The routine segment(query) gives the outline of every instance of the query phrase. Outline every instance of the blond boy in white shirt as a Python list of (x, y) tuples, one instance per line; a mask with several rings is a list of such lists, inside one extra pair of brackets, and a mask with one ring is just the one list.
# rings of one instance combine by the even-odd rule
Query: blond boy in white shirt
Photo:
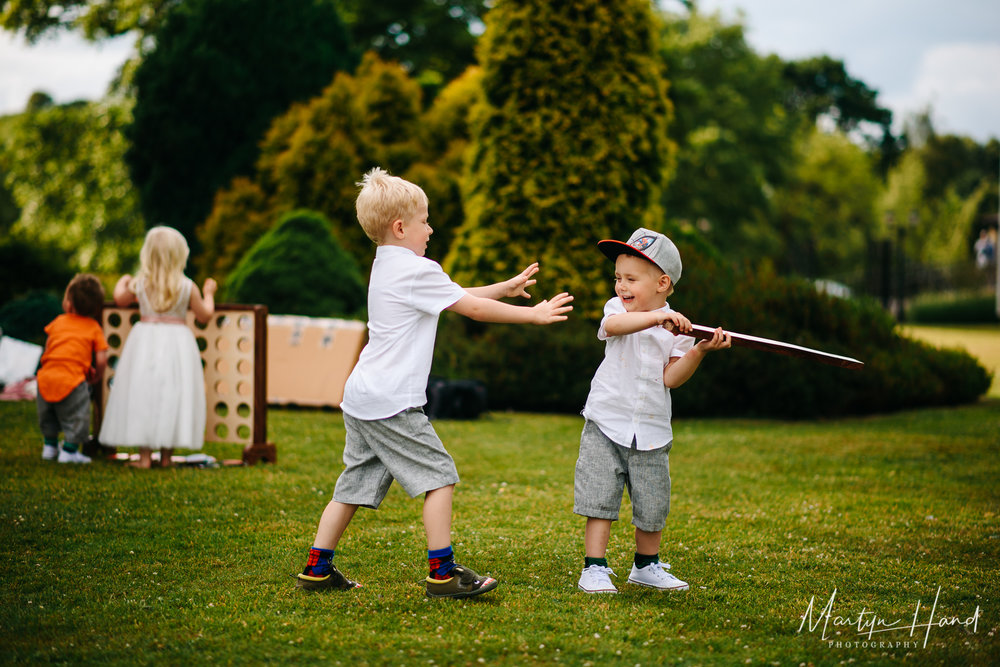
[(347, 589), (358, 587), (333, 565), (334, 550), (359, 506), (377, 509), (395, 479), (412, 498), (424, 493), (423, 520), (427, 538), (429, 571), (424, 590), (429, 597), (461, 598), (482, 594), (496, 587), (498, 582), (455, 563), (451, 542), (452, 497), (458, 474), (454, 463), (421, 409), (424, 403), (440, 311), (450, 310), (479, 321), (546, 325), (567, 319), (572, 297), (565, 292), (532, 307), (516, 306), (498, 301), (502, 297), (529, 296), (525, 289), (536, 283), (537, 262), (510, 280), (487, 286), (466, 289), (451, 280), (437, 263), (423, 256), (433, 230), (428, 223), (428, 200), (421, 187), (376, 168), (365, 174), (356, 204), (359, 223), (377, 246), (368, 290), (369, 340), (346, 384), (342, 405), (346, 434), (343, 472), (323, 513), (303, 572), (297, 575), (296, 587), (308, 590)]
[(672, 445), (670, 389), (680, 386), (692, 376), (707, 352), (730, 347), (729, 335), (717, 328), (712, 339), (694, 344), (694, 339), (674, 332), (691, 331), (691, 321), (669, 308), (666, 301), (681, 275), (682, 263), (676, 247), (665, 235), (641, 227), (624, 243), (612, 239), (599, 242), (599, 249), (615, 263), (615, 296), (606, 303), (597, 338), (606, 341), (605, 357), (595, 375), (583, 414), (585, 421), (575, 473), (574, 513), (587, 517), (585, 532), (585, 562), (578, 586), (587, 593), (617, 593), (606, 556), (612, 522), (617, 520), (624, 489), (628, 488), (635, 528), (635, 556), (628, 582), (661, 590), (687, 590), (689, 585), (669, 573), (669, 564), (658, 561), (660, 538), (670, 506), (669, 451)]

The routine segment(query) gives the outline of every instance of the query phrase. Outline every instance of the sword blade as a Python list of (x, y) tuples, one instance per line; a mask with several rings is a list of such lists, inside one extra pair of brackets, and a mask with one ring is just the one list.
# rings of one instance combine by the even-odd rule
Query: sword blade
[[(776, 340), (728, 331), (733, 345), (777, 353), (799, 358), (810, 359), (818, 362), (849, 369), (860, 369), (864, 367), (864, 363), (858, 360)], [(714, 334), (714, 328), (693, 324), (693, 330), (687, 334), (700, 339), (711, 339)]]

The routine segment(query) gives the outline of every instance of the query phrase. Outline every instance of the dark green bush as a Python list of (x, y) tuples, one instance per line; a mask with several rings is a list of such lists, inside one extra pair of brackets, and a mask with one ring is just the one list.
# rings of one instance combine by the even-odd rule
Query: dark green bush
[[(672, 232), (684, 260), (684, 274), (670, 303), (696, 323), (776, 339), (865, 361), (863, 370), (849, 370), (776, 354), (741, 348), (710, 354), (690, 381), (672, 392), (675, 416), (744, 416), (800, 419), (877, 413), (926, 406), (959, 404), (974, 401), (988, 389), (991, 376), (976, 360), (964, 352), (939, 350), (899, 335), (894, 321), (875, 302), (842, 300), (817, 292), (809, 282), (783, 279), (770, 272), (738, 273), (694, 239)], [(568, 322), (545, 327), (480, 325), (449, 314), (444, 318), (433, 371), (441, 376), (474, 378), (487, 383), (491, 408), (533, 411), (577, 412), (583, 407), (592, 377), (603, 356), (604, 346), (596, 337), (598, 322), (582, 317), (577, 309)], [(613, 295), (609, 278), (607, 295)]]
[(329, 221), (321, 214), (306, 210), (297, 210), (284, 215), (273, 228), (260, 238), (242, 258), (225, 282), (223, 297), (229, 301), (266, 304), (271, 313), (293, 314), (317, 317), (349, 317), (357, 314), (366, 304), (366, 290), (355, 260), (345, 252), (331, 233)]
[(5, 303), (32, 290), (51, 290), (62, 294), (74, 274), (73, 269), (67, 265), (64, 254), (54, 249), (47, 249), (25, 241), (10, 239), (0, 241), (0, 305)]
[(987, 293), (928, 295), (917, 299), (908, 310), (907, 314), (910, 321), (918, 323), (951, 324), (968, 324), (995, 323), (999, 321), (997, 315), (995, 294)]
[(44, 331), (45, 326), (63, 312), (61, 292), (57, 293), (35, 289), (22, 297), (12, 300), (0, 307), (0, 325), (3, 335), (37, 344), (44, 345), (46, 338)]

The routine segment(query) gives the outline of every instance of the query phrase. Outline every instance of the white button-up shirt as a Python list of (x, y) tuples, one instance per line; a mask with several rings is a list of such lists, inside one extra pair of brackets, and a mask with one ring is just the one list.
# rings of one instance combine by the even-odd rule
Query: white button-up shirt
[(451, 280), (437, 263), (400, 246), (384, 245), (377, 248), (368, 289), (369, 339), (346, 383), (341, 410), (357, 419), (368, 420), (384, 419), (410, 408), (423, 406), (426, 402), (426, 387), (431, 366), (439, 314), (462, 298), (466, 293), (462, 287)]
[[(664, 447), (672, 442), (670, 390), (663, 384), (663, 371), (671, 358), (682, 357), (695, 344), (693, 337), (676, 335), (659, 326), (620, 336), (609, 336), (604, 327), (609, 316), (627, 312), (617, 295), (606, 303), (597, 338), (606, 341), (605, 356), (594, 377), (583, 414), (585, 418), (594, 422), (607, 437), (621, 446), (630, 447), (634, 439), (638, 450), (646, 451)], [(661, 310), (670, 311), (669, 304)]]

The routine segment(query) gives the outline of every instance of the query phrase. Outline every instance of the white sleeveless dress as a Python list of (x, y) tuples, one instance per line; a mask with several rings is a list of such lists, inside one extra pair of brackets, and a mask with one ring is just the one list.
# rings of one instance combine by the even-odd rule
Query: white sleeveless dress
[[(101, 444), (117, 447), (133, 447), (202, 449), (206, 420), (206, 399), (203, 369), (197, 344), (193, 332), (186, 324), (167, 322), (139, 322), (131, 329), (116, 367), (99, 436)], [(185, 278), (177, 302), (167, 312), (154, 312), (139, 280), (135, 286), (141, 316), (185, 319), (188, 308), (192, 284), (191, 279)]]

